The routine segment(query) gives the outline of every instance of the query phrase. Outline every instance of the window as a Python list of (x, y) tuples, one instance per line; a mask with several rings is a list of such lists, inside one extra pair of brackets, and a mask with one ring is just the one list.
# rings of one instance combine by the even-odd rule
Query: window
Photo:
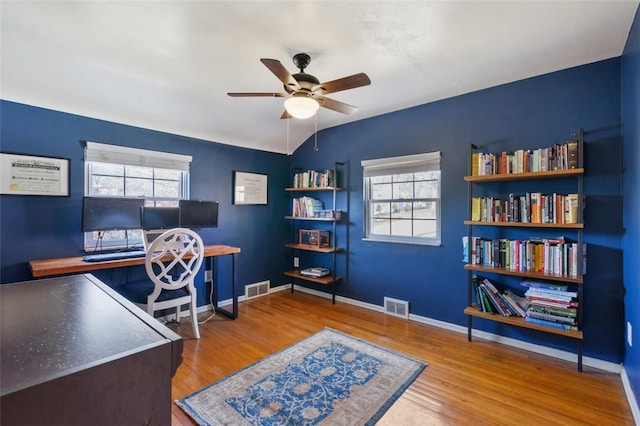
[[(90, 142), (86, 142), (85, 155), (85, 196), (145, 197), (145, 206), (155, 206), (178, 207), (178, 200), (188, 198), (189, 188), (189, 167), (192, 156), (187, 156)], [(98, 232), (86, 232), (84, 239), (85, 250), (93, 250), (99, 247), (103, 249), (110, 248), (130, 247), (142, 243), (142, 230), (122, 230), (103, 232), (101, 239)]]
[(440, 245), (440, 196), (441, 192), (440, 171), (440, 152), (429, 153), (362, 161), (364, 183), (365, 239), (379, 241), (434, 245)]

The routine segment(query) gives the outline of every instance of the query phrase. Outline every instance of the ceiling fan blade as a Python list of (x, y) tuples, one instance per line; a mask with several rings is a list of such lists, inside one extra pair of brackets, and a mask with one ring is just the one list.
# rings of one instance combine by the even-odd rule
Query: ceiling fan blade
[(279, 60), (263, 58), (259, 60), (286, 86), (296, 90), (301, 88), (298, 83), (289, 72), (281, 63)]
[(258, 92), (254, 93), (248, 92), (227, 92), (228, 96), (233, 97), (285, 97), (289, 95), (285, 93), (262, 93)]
[(321, 96), (316, 96), (318, 97), (314, 97), (322, 107), (326, 108), (345, 114), (351, 114), (357, 111), (358, 108), (345, 103)]
[(338, 79), (324, 83), (320, 83), (312, 88), (312, 92), (315, 92), (317, 90), (321, 90), (323, 94), (327, 94), (368, 85), (372, 83), (368, 76), (364, 73), (359, 73), (346, 77)]
[(284, 110), (280, 118), (281, 119), (287, 119), (294, 118), (285, 110)]

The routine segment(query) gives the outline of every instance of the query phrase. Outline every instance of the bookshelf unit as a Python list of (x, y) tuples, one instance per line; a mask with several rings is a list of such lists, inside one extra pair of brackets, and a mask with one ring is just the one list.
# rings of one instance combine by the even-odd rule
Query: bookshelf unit
[[(345, 248), (341, 247), (337, 234), (338, 226), (344, 220), (343, 216), (346, 212), (345, 206), (339, 205), (337, 194), (343, 190), (339, 185), (344, 176), (344, 163), (334, 162), (333, 168), (322, 172), (298, 169), (294, 170), (293, 186), (284, 189), (291, 194), (292, 214), (284, 218), (292, 222), (292, 242), (285, 244), (286, 247), (291, 249), (291, 260), (294, 265), (294, 258), (298, 257), (301, 263), (294, 270), (285, 271), (284, 275), (292, 278), (291, 290), (293, 293), (296, 282), (309, 282), (329, 287), (332, 295), (332, 303), (335, 303), (336, 285), (344, 279), (337, 275), (338, 255), (345, 252)], [(324, 203), (324, 208), (319, 212), (301, 211), (304, 207), (300, 205), (296, 206), (296, 199), (307, 197), (320, 196), (327, 193), (328, 198)], [(301, 231), (330, 231), (329, 238), (322, 244), (318, 243), (314, 244), (300, 240), (302, 234)], [(299, 255), (304, 252), (327, 255), (322, 265), (302, 265), (302, 259)], [(303, 269), (316, 266), (325, 267), (330, 270), (330, 274), (320, 277), (307, 276), (300, 273)], [(299, 180), (295, 177), (305, 173), (313, 173), (314, 175), (306, 179)], [(331, 174), (332, 178), (326, 179), (322, 177), (314, 180), (316, 173), (323, 175)]]
[[(571, 136), (577, 143), (577, 151), (571, 163), (567, 160), (567, 164), (558, 166), (562, 169), (549, 169), (538, 171), (506, 172), (503, 164), (499, 173), (494, 169), (485, 174), (479, 174), (474, 163), (474, 153), (478, 153), (481, 147), (471, 144), (469, 150), (469, 175), (464, 178), (468, 185), (468, 220), (463, 222), (468, 228), (467, 235), (466, 262), (464, 268), (467, 272), (467, 307), (463, 310), (467, 317), (468, 341), (472, 342), (472, 318), (476, 317), (505, 324), (563, 336), (574, 339), (577, 344), (577, 369), (582, 372), (583, 312), (583, 232), (584, 228), (583, 217), (584, 198), (583, 177), (583, 154), (584, 150), (583, 129), (579, 130)], [(478, 298), (474, 288), (473, 279), (474, 275), (486, 277), (485, 273), (491, 276), (515, 277), (547, 283), (568, 285), (577, 295), (576, 329), (558, 328), (526, 321), (523, 316), (505, 316), (498, 313), (490, 313), (480, 310), (474, 300)], [(559, 231), (571, 233), (576, 241), (574, 258), (578, 260), (573, 264), (571, 273), (562, 267), (562, 272), (541, 271), (529, 264), (506, 267), (498, 260), (492, 265), (478, 259), (474, 236), (474, 232), (481, 234), (485, 231), (493, 232), (493, 237), (484, 241), (499, 240), (502, 232), (521, 229), (532, 233), (532, 237), (549, 238), (547, 234)], [(550, 223), (539, 220), (515, 221), (509, 197), (502, 201), (510, 209), (508, 214), (499, 217), (494, 214), (484, 214), (478, 219), (477, 205), (473, 206), (477, 193), (484, 187), (493, 185), (494, 189), (505, 195), (516, 181), (532, 181), (536, 184), (546, 181), (552, 184), (560, 180), (572, 180), (577, 194), (576, 210), (567, 224), (565, 210), (558, 216), (549, 218)], [(491, 201), (490, 206), (499, 206)], [(496, 211), (503, 213), (500, 209), (496, 207)]]

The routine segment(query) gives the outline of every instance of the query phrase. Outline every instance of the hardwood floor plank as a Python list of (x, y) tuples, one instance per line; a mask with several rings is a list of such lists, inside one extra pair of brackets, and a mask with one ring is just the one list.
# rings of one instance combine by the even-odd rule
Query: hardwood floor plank
[[(476, 338), (469, 343), (465, 335), (341, 303), (332, 304), (330, 300), (299, 292), (282, 291), (239, 304), (239, 318), (234, 321), (219, 315), (200, 326), (201, 340), (192, 339), (190, 322), (170, 326), (185, 338), (182, 364), (173, 379), (172, 394), (174, 399), (179, 399), (293, 344), (327, 327), (424, 361), (429, 365), (379, 421), (378, 425), (515, 425), (634, 425), (633, 419), (619, 375), (585, 367), (583, 373), (577, 372), (575, 363), (556, 359)], [(172, 425), (177, 426), (195, 424), (175, 403), (172, 408)], [(209, 315), (202, 313), (201, 320)]]

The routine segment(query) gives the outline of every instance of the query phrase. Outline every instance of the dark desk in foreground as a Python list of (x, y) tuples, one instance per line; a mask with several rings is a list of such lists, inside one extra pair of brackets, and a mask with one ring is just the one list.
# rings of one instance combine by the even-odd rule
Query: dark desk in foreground
[(182, 360), (182, 341), (181, 337), (136, 307), (93, 276), (85, 274), (0, 285), (0, 342), (1, 348), (0, 405), (0, 418), (3, 424), (44, 425), (88, 425), (171, 424), (171, 379)]

